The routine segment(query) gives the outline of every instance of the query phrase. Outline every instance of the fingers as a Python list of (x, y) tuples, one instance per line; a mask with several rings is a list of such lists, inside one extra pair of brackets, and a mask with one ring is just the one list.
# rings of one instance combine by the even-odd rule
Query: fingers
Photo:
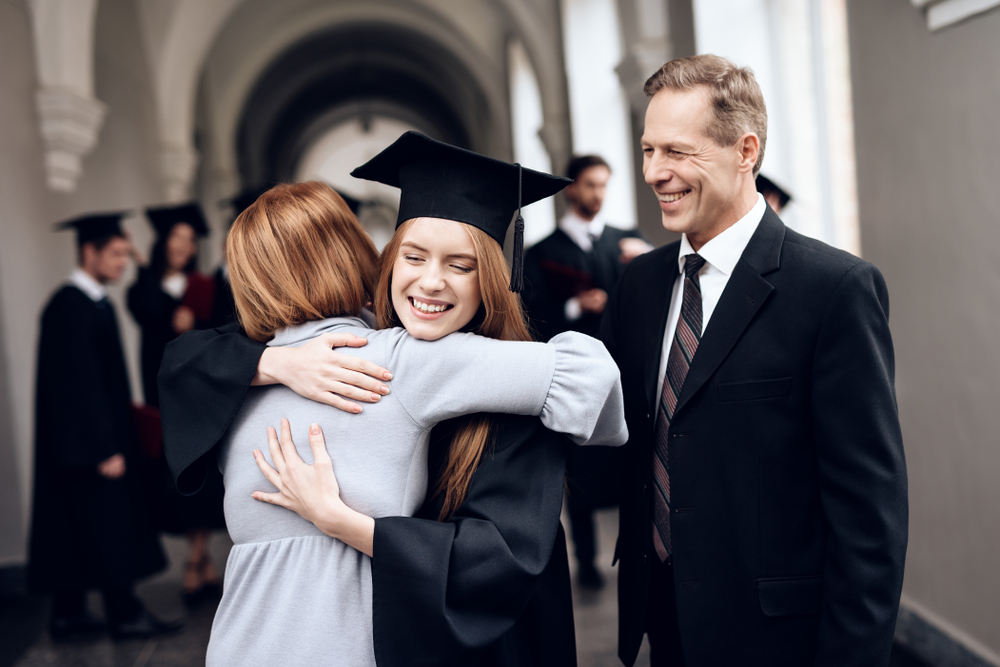
[(331, 462), (330, 458), (325, 445), (325, 439), (321, 429), (317, 424), (312, 424), (309, 429), (309, 443), (313, 453), (314, 464)]
[[(378, 402), (382, 396), (389, 393), (389, 389), (378, 381), (356, 373), (352, 373), (350, 379), (330, 379), (319, 387), (319, 391), (337, 394), (352, 400), (369, 403)], [(370, 387), (363, 387), (356, 385), (359, 381), (372, 386)], [(341, 376), (347, 375), (348, 371), (339, 371)]]
[(347, 400), (336, 394), (324, 392), (311, 399), (324, 404), (334, 407), (343, 411), (355, 414), (362, 412), (363, 410), (362, 406)]
[(277, 488), (281, 489), (281, 477), (267, 462), (262, 453), (258, 450), (253, 450), (254, 458), (257, 465), (267, 481)]
[(251, 495), (253, 499), (275, 505), (288, 508), (284, 496), (280, 493), (273, 493), (255, 492)]
[(290, 429), (290, 425), (287, 419), (282, 418), (281, 423), (281, 435), (280, 446), (282, 454), (284, 458), (285, 466), (303, 464), (303, 462), (295, 447), (291, 437)]
[(329, 333), (323, 335), (322, 338), (331, 348), (342, 347), (364, 347), (367, 343), (367, 339), (359, 337), (349, 333)]
[(278, 441), (277, 434), (274, 428), (269, 426), (268, 429), (268, 443), (271, 459), (278, 474), (283, 474), (285, 467), (285, 462)]

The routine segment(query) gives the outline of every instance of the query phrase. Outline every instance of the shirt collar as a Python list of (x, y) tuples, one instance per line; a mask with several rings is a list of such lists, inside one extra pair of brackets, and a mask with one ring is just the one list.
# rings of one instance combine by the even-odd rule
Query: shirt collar
[(565, 233), (579, 246), (585, 250), (590, 250), (593, 244), (591, 236), (596, 238), (600, 237), (606, 224), (605, 219), (599, 213), (592, 221), (586, 221), (578, 215), (570, 208), (559, 221), (558, 226)]
[[(749, 212), (734, 224), (703, 245), (697, 252), (708, 263), (726, 275), (731, 275), (750, 240), (760, 223), (766, 209), (765, 199), (758, 193), (757, 200)], [(683, 233), (679, 250), (678, 265), (679, 272), (683, 272), (687, 255), (695, 253), (686, 235)]]
[(108, 297), (108, 291), (106, 287), (81, 268), (77, 268), (71, 274), (68, 280), (73, 285), (78, 288), (92, 300), (96, 302), (100, 301)]

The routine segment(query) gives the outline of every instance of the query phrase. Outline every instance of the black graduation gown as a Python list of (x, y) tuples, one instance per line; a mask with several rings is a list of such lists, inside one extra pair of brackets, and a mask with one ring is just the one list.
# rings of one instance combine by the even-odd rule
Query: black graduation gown
[(525, 254), (525, 289), (522, 295), (530, 318), (540, 340), (546, 341), (558, 333), (573, 330), (595, 337), (599, 336), (601, 315), (585, 313), (576, 321), (568, 321), (565, 316), (565, 302), (580, 292), (593, 288), (599, 288), (610, 294), (627, 267), (620, 262), (619, 242), (626, 238), (642, 238), (638, 230), (623, 230), (606, 225), (601, 235), (595, 242), (591, 252), (585, 252), (565, 232), (558, 228), (550, 235), (530, 248)]
[[(147, 521), (135, 453), (135, 436), (131, 412), (131, 393), (115, 315), (111, 303), (97, 304), (75, 286), (64, 286), (50, 300), (42, 316), (36, 389), (36, 448), (34, 502), (29, 550), (28, 581), (33, 590), (43, 592), (128, 585), (165, 567), (165, 561), (158, 539)], [(106, 479), (97, 473), (97, 465), (117, 453), (126, 457), (126, 475), (116, 480)]]
[(177, 299), (163, 290), (160, 282), (147, 267), (139, 267), (136, 281), (130, 287), (127, 294), (128, 307), (141, 330), (140, 358), (144, 400), (147, 405), (159, 408), (159, 393), (156, 379), (166, 345), (176, 337), (172, 322), (175, 311), (182, 305), (182, 299)]
[[(381, 667), (400, 665), (576, 665), (575, 636), (565, 538), (559, 520), (564, 474), (565, 438), (543, 428), (537, 418), (496, 415), (496, 439), (470, 483), (468, 496), (449, 522), (436, 522), (441, 500), (429, 497), (417, 516), (377, 519), (373, 564), (375, 657)], [(238, 412), (265, 346), (240, 335), (236, 324), (219, 329), (185, 333), (167, 347), (160, 376), (166, 456), (181, 492), (197, 491), (207, 469), (215, 464), (214, 448)], [(452, 434), (450, 422), (438, 426), (431, 434), (430, 479), (437, 480)]]
[[(558, 229), (528, 250), (525, 259), (526, 288), (523, 295), (528, 313), (539, 340), (547, 340), (564, 331), (576, 331), (599, 338), (601, 314), (584, 313), (578, 320), (570, 321), (565, 317), (565, 302), (580, 292), (592, 288), (599, 288), (610, 294), (627, 267), (619, 259), (620, 253), (619, 242), (626, 238), (643, 238), (637, 230), (624, 230), (606, 225), (600, 237), (595, 241), (591, 252), (585, 252), (563, 230)], [(617, 505), (617, 481), (621, 473), (621, 454), (619, 448), (599, 447), (569, 449), (567, 491), (571, 503), (582, 508), (594, 508)]]
[[(175, 534), (183, 534), (194, 529), (221, 529), (225, 527), (223, 503), (224, 491), (220, 474), (213, 470), (208, 476), (204, 489), (195, 496), (187, 499), (176, 492), (164, 458), (149, 462), (147, 468), (147, 499), (154, 523), (161, 530)], [(177, 299), (163, 290), (160, 282), (148, 268), (140, 267), (136, 281), (128, 290), (128, 307), (141, 329), (141, 365), (145, 402), (152, 407), (159, 407), (159, 392), (157, 377), (165, 349), (168, 343), (177, 337), (172, 321), (175, 310), (183, 304), (183, 299)], [(196, 321), (196, 328), (206, 326), (204, 322)]]
[[(565, 536), (560, 521), (567, 440), (543, 427), (539, 418), (492, 414), (496, 438), (471, 480), (467, 497), (448, 522), (437, 522), (443, 498), (430, 496), (415, 517), (380, 518), (375, 521), (374, 555), (372, 562), (375, 659), (380, 667), (432, 666), (438, 667), (576, 665), (575, 634)], [(429, 461), (432, 485), (445, 465), (453, 430), (450, 423), (443, 423), (433, 431)]]

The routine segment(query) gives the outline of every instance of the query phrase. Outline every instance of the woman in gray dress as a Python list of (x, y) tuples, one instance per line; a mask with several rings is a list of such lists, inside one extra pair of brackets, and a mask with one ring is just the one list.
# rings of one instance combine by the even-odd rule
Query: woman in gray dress
[[(495, 236), (457, 221), (421, 215), (401, 230), (390, 270), (391, 294), (373, 291), (375, 250), (341, 200), (324, 185), (279, 186), (263, 196), (235, 222), (226, 246), (239, 315), (248, 335), (273, 347), (302, 345), (327, 332), (345, 332), (366, 337), (369, 345), (349, 352), (395, 371), (393, 393), (356, 416), (306, 401), (285, 387), (253, 387), (220, 445), (219, 463), (225, 477), (227, 523), (235, 543), (227, 569), (225, 595), (214, 623), (208, 664), (373, 664), (370, 565), (375, 517), (411, 515), (423, 500), (427, 483), (426, 460), (429, 429), (442, 420), (483, 411), (538, 415), (547, 427), (568, 434), (577, 444), (623, 444), (625, 435), (618, 370), (599, 342), (581, 335), (565, 335), (547, 344), (529, 343), (517, 298), (505, 289), (506, 265)], [(270, 487), (257, 468), (289, 473), (284, 460), (302, 456), (314, 464), (295, 469), (315, 476), (327, 502), (309, 516), (307, 504), (294, 508), (306, 518), (250, 498), (287, 490), (289, 486)], [(447, 495), (457, 504), (488, 441), (489, 424), (473, 422), (455, 437), (467, 444), (449, 464)], [(400, 328), (371, 331), (361, 309), (373, 293), (379, 314), (393, 312), (415, 335)], [(318, 433), (343, 434), (344, 446), (316, 444)], [(267, 428), (274, 443), (270, 461), (257, 449)], [(304, 443), (307, 423), (312, 445), (299, 453), (290, 443), (292, 432)], [(286, 447), (278, 447), (273, 426), (281, 416)], [(497, 340), (458, 331), (473, 328), (510, 340)]]

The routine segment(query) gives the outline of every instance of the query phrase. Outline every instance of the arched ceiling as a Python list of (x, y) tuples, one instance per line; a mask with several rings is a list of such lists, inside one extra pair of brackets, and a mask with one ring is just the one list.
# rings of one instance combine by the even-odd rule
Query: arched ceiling
[(334, 3), (324, 0), (139, 0), (150, 59), (154, 72), (165, 178), (172, 193), (192, 179), (197, 155), (193, 148), (197, 112), (203, 177), (210, 196), (229, 193), (238, 186), (236, 141), (242, 110), (254, 86), (277, 57), (311, 35), (344, 24), (379, 23), (397, 25), (425, 35), (450, 52), (475, 78), (492, 116), (493, 126), (485, 151), (498, 157), (510, 157), (509, 111), (507, 104), (505, 47), (509, 38), (521, 40), (538, 74), (546, 120), (543, 135), (555, 161), (560, 162), (569, 149), (565, 76), (562, 67), (558, 0), (342, 0)]
[(447, 49), (422, 33), (391, 24), (370, 22), (343, 24), (315, 34), (289, 48), (261, 75), (244, 105), (237, 138), (241, 180), (246, 186), (290, 179), (298, 159), (312, 137), (345, 118), (375, 112), (411, 121), (441, 139), (478, 150), (489, 149), (483, 138), (493, 135), (494, 120), (489, 104), (471, 72)]

